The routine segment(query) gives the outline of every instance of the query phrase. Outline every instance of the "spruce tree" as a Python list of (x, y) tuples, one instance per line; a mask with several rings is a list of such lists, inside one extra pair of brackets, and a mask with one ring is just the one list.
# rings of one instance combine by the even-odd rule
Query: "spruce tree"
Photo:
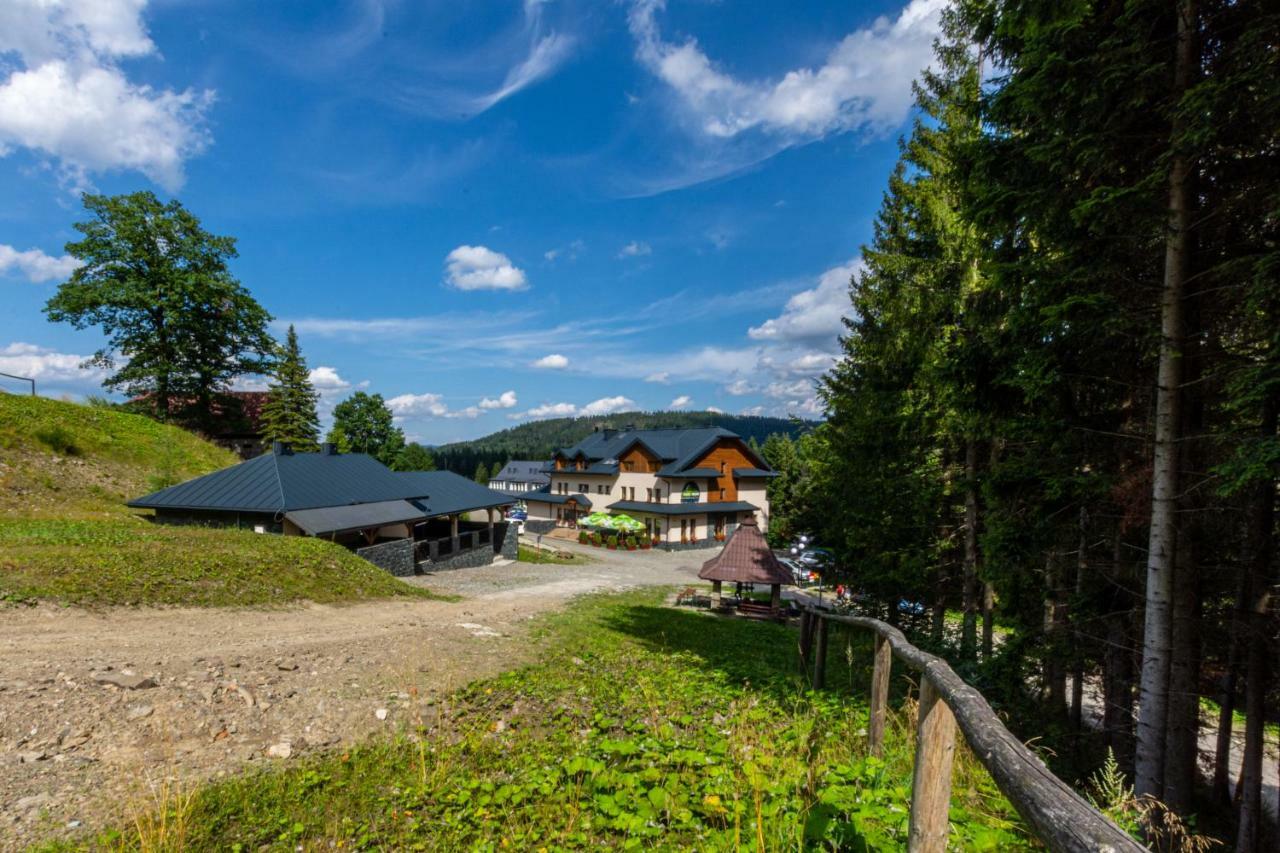
[(274, 382), (269, 386), (268, 398), (263, 407), (261, 418), (264, 440), (269, 442), (280, 441), (288, 443), (296, 450), (306, 452), (318, 450), (319, 422), (316, 406), (319, 396), (310, 382), (308, 369), (300, 350), (295, 329), (290, 325), (282, 354), (276, 368)]

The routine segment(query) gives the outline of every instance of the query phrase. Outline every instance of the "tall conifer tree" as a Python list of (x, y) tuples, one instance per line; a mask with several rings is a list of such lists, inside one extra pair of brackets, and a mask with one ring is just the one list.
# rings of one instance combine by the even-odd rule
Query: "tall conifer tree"
[(270, 386), (268, 399), (264, 405), (261, 416), (264, 438), (267, 442), (280, 441), (289, 443), (295, 450), (306, 452), (318, 450), (319, 424), (317, 409), (318, 394), (309, 379), (309, 372), (299, 346), (295, 328), (290, 325), (282, 355), (277, 365), (274, 383)]

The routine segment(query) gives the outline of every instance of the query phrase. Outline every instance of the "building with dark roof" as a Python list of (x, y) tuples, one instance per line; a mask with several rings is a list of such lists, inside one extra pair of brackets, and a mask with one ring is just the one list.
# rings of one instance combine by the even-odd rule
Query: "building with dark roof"
[(583, 515), (602, 510), (626, 513), (643, 522), (656, 545), (670, 547), (712, 547), (727, 538), (744, 518), (754, 517), (763, 527), (768, 525), (767, 483), (777, 473), (735, 433), (721, 428), (667, 429), (639, 430), (600, 429), (575, 445), (557, 450), (543, 468), (551, 479), (546, 487), (520, 496), (527, 506), (530, 520), (550, 521), (563, 526), (574, 526)]
[(516, 495), (539, 489), (550, 482), (550, 478), (544, 469), (545, 462), (534, 460), (511, 460), (488, 481), (488, 487), (494, 490)]
[[(329, 443), (318, 453), (296, 453), (278, 442), (269, 452), (233, 466), (161, 490), (127, 503), (130, 507), (153, 510), (156, 521), (237, 527), (268, 533), (322, 537), (357, 549), (405, 539), (412, 553), (414, 543), (449, 540), (447, 545), (417, 550), (435, 556), (456, 554), (463, 545), (496, 544), (494, 526), (513, 499), (448, 471), (394, 472), (368, 454), (341, 454)], [(469, 513), (482, 514), (483, 521), (465, 520)]]

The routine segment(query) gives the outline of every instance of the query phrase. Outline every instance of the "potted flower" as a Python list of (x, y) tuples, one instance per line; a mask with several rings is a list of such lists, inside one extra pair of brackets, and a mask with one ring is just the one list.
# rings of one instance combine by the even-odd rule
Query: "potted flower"
[(626, 546), (627, 550), (632, 551), (636, 550), (638, 546), (637, 539), (633, 536), (628, 536), (626, 539)]
[(618, 546), (618, 539), (617, 535), (612, 535), (608, 537), (607, 544), (608, 549), (612, 550), (616, 550)]
[(594, 547), (600, 547), (602, 544), (602, 540), (601, 536), (599, 532), (592, 532), (590, 537), (591, 543)]
[(721, 531), (717, 531), (714, 535), (715, 540), (718, 542), (724, 542), (726, 538), (725, 532)]
[(639, 546), (641, 550), (647, 550), (651, 549), (652, 545), (652, 540), (647, 536), (642, 536), (639, 540)]
[(588, 544), (590, 538), (590, 534), (585, 530), (580, 530), (578, 538), (578, 542), (583, 545)]

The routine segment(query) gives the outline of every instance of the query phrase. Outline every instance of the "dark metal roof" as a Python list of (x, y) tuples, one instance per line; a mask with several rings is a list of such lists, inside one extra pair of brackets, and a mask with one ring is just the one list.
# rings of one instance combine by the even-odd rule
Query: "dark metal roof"
[(774, 478), (780, 476), (779, 472), (771, 470), (758, 468), (736, 468), (732, 471), (735, 477), (746, 478)]
[(424, 496), (416, 501), (426, 509), (428, 517), (432, 517), (513, 504), (513, 498), (504, 493), (490, 489), (455, 473), (447, 471), (431, 471), (427, 472), (398, 472), (391, 475), (407, 484), (408, 490)]
[[(684, 471), (724, 438), (741, 439), (736, 433), (726, 429), (714, 427), (709, 428), (654, 429), (650, 430), (605, 430), (593, 433), (575, 445), (558, 450), (555, 455), (567, 458), (583, 456), (592, 461), (613, 465), (613, 470), (599, 473), (615, 473), (617, 459), (638, 444), (652, 455), (665, 463), (657, 474), (664, 477), (687, 476), (719, 476), (720, 472), (689, 474)], [(768, 465), (748, 448), (747, 453), (766, 471)]]
[(258, 512), (289, 512), (295, 510), (423, 497), (427, 494), (419, 485), (400, 477), (376, 460), (366, 454), (280, 453), (270, 452), (233, 466), (182, 483), (129, 502), (130, 507)]
[(571, 497), (580, 505), (591, 507), (593, 502), (583, 494), (553, 494), (546, 488), (527, 492), (520, 496), (520, 500), (556, 504), (566, 504)]
[(427, 514), (422, 507), (412, 502), (401, 500), (379, 502), (291, 511), (285, 514), (285, 518), (295, 524), (307, 534), (318, 535), (365, 529), (411, 521), (425, 520)]
[(679, 516), (713, 513), (753, 512), (759, 508), (746, 502), (661, 503), (657, 502), (619, 501), (608, 506), (608, 510), (630, 512), (643, 512), (655, 514)]
[(694, 478), (719, 477), (721, 474), (718, 469), (706, 468), (695, 468), (677, 471), (667, 472), (659, 471), (659, 476), (673, 478)]
[(549, 478), (544, 470), (545, 462), (541, 461), (519, 460), (512, 460), (499, 472), (492, 476), (491, 480), (503, 482), (519, 482), (544, 484), (549, 482)]
[(742, 522), (734, 531), (719, 554), (705, 563), (699, 573), (700, 578), (707, 580), (785, 585), (795, 585), (790, 572), (782, 566), (768, 545), (754, 518)]

